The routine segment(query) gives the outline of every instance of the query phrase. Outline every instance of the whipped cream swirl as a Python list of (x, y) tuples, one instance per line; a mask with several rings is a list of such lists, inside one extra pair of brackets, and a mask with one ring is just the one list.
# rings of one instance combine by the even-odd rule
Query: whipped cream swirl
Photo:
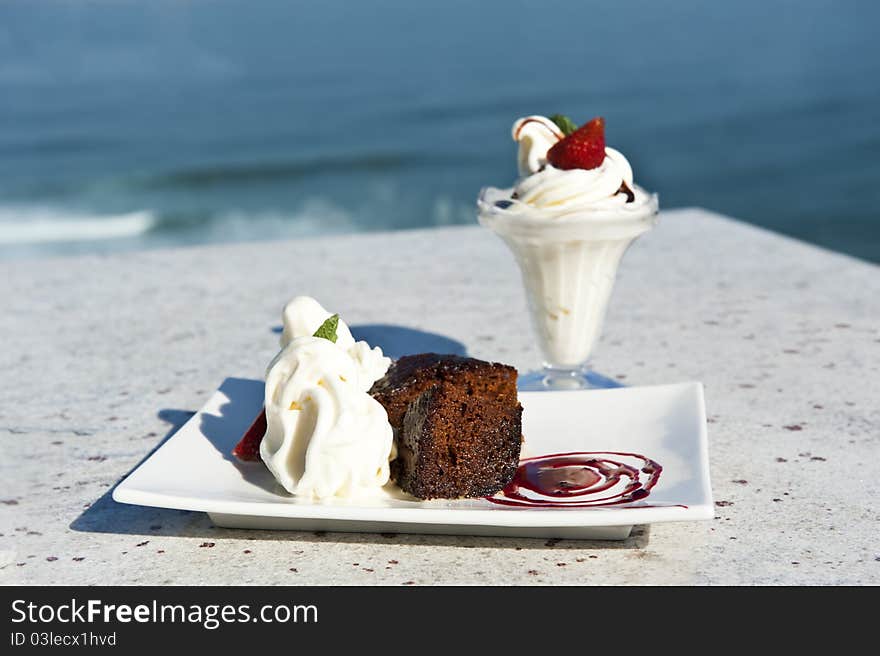
[(296, 297), (284, 310), (283, 348), (270, 364), (266, 375), (265, 400), (267, 430), (260, 447), (261, 458), (279, 483), (290, 493), (298, 496), (318, 498), (376, 496), (390, 479), (389, 463), (396, 455), (393, 443), (393, 433), (384, 407), (368, 394), (371, 385), (387, 371), (390, 361), (378, 347), (372, 348), (364, 342), (355, 342), (347, 326), (341, 320), (337, 329), (337, 343), (310, 335), (331, 315), (311, 297)]
[(514, 187), (515, 198), (520, 202), (537, 208), (564, 213), (587, 211), (598, 209), (622, 208), (630, 199), (625, 189), (629, 189), (635, 197), (632, 169), (625, 157), (617, 150), (606, 147), (606, 157), (598, 168), (586, 170), (582, 169), (561, 170), (547, 164), (540, 170), (520, 180)]
[[(392, 359), (384, 356), (380, 347), (371, 347), (364, 341), (355, 341), (346, 323), (340, 319), (336, 330), (337, 338), (335, 346), (347, 352), (357, 365), (363, 391), (369, 390), (374, 382), (386, 374)], [(280, 341), (282, 348), (298, 337), (311, 336), (333, 314), (328, 311), (314, 298), (307, 296), (298, 296), (288, 302), (282, 313), (283, 329)]]
[(605, 158), (599, 167), (592, 169), (557, 169), (547, 161), (547, 151), (564, 136), (551, 119), (541, 116), (528, 116), (515, 121), (512, 131), (513, 139), (519, 143), (518, 160), (519, 180), (512, 189), (494, 190), (481, 201), (481, 209), (491, 209), (483, 206), (487, 200), (509, 213), (525, 212), (537, 209), (542, 217), (557, 218), (574, 214), (582, 215), (600, 211), (643, 211), (646, 204), (652, 202), (652, 196), (634, 183), (632, 168), (624, 155), (613, 148), (605, 148)]

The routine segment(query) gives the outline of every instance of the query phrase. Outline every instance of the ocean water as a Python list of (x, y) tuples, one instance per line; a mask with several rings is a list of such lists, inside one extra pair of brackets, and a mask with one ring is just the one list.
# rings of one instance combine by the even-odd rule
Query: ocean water
[(0, 258), (88, 252), (475, 223), (475, 198), (482, 185), (510, 185), (515, 175), (515, 147), (508, 133), (515, 117), (533, 113), (567, 113), (581, 123), (598, 114), (606, 118), (608, 143), (630, 157), (638, 183), (659, 193), (662, 207), (702, 206), (877, 263), (880, 258), (880, 3), (846, 1), (628, 2), (419, 2), (391, 1), (255, 2), (154, 0), (85, 2), (30, 0), (0, 3)]

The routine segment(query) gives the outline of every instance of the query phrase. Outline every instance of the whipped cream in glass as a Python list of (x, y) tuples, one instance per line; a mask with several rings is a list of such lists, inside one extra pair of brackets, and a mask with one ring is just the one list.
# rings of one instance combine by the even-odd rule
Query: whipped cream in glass
[(260, 445), (261, 458), (279, 483), (292, 495), (321, 499), (382, 496), (390, 477), (389, 462), (396, 456), (392, 431), (384, 407), (367, 393), (373, 383), (384, 375), (391, 363), (378, 347), (372, 348), (364, 342), (355, 342), (348, 327), (339, 321), (336, 342), (311, 336), (331, 314), (312, 298), (303, 296), (294, 299), (285, 307), (281, 350), (267, 368), (265, 391), (266, 433)]
[(607, 147), (602, 165), (591, 169), (558, 169), (547, 161), (547, 151), (565, 136), (554, 122), (543, 116), (529, 116), (518, 120), (513, 127), (513, 139), (519, 143), (518, 162), (519, 178), (513, 187), (502, 189), (491, 187), (483, 188), (478, 199), (479, 221), (501, 237), (513, 253), (521, 271), (533, 324), (544, 360), (544, 371), (539, 378), (540, 386), (575, 388), (593, 386), (587, 378), (587, 362), (599, 337), (620, 260), (633, 241), (654, 225), (658, 208), (657, 196), (634, 184), (632, 168), (622, 153)]

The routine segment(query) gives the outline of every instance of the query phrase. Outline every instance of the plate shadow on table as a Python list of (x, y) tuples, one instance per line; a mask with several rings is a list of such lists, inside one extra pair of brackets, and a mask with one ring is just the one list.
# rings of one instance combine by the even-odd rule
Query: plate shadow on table
[[(69, 525), (72, 530), (86, 532), (150, 535), (176, 535), (184, 537), (206, 537), (217, 533), (206, 514), (199, 512), (159, 508), (119, 503), (112, 499), (113, 490), (130, 473), (147, 460), (185, 424), (194, 415), (195, 411), (165, 408), (158, 411), (157, 417), (170, 425), (168, 432), (139, 462), (75, 520)], [(230, 401), (222, 406), (220, 415), (202, 415), (200, 427), (203, 433), (224, 458), (232, 463), (244, 479), (253, 484), (266, 487), (266, 480), (261, 463), (242, 463), (232, 456), (231, 451), (252, 420), (248, 411), (253, 412), (253, 403), (248, 404), (246, 410), (241, 409), (243, 398), (251, 398), (254, 386), (262, 386), (262, 381), (228, 377), (219, 388), (229, 397)]]
[[(113, 490), (131, 472), (127, 472), (108, 489), (100, 498), (95, 501), (69, 525), (69, 529), (80, 532), (107, 533), (141, 535), (177, 535), (190, 537), (203, 535), (205, 528), (211, 528), (206, 516), (199, 517), (200, 513), (148, 507), (117, 503), (112, 497)], [(168, 432), (130, 471), (134, 470), (147, 460), (194, 415), (196, 411), (166, 408), (158, 411), (158, 418), (171, 425)]]
[[(440, 334), (425, 331), (400, 325), (386, 324), (364, 324), (350, 326), (351, 333), (356, 341), (362, 340), (373, 346), (379, 346), (385, 355), (391, 358), (396, 359), (405, 355), (428, 352), (466, 356), (467, 352), (465, 345), (458, 341)], [(282, 326), (274, 326), (271, 331), (280, 335), (282, 331)]]

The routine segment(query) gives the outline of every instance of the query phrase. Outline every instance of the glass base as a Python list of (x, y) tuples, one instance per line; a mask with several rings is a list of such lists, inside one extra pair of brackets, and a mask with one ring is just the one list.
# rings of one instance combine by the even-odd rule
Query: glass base
[(518, 391), (547, 391), (570, 390), (599, 389), (607, 389), (623, 387), (618, 381), (604, 376), (586, 368), (580, 369), (561, 369), (549, 367), (545, 367), (541, 370), (529, 372), (519, 376), (518, 381)]

